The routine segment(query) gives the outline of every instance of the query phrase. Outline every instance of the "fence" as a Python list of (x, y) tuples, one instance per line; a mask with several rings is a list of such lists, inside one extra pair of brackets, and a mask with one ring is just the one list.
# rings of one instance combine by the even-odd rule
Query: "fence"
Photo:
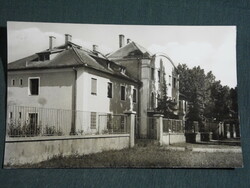
[(180, 133), (184, 132), (183, 129), (184, 131), (183, 126), (183, 121), (181, 120), (169, 119), (163, 118), (163, 132), (167, 132), (167, 133), (171, 132), (176, 133)]
[(128, 129), (126, 125), (127, 116), (122, 114), (120, 115), (114, 115), (106, 113), (92, 112), (54, 109), (34, 107), (18, 106), (7, 106), (7, 136), (12, 137), (18, 137), (41, 136), (55, 136), (70, 135), (71, 133), (79, 135), (102, 134), (107, 134), (128, 133)]

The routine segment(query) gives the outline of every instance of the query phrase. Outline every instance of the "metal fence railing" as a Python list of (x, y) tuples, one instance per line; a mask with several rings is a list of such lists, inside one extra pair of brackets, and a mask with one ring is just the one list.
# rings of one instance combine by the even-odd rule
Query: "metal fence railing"
[(95, 112), (77, 111), (57, 109), (42, 108), (38, 107), (16, 106), (7, 106), (7, 121), (6, 132), (7, 136), (12, 137), (23, 137), (46, 136), (58, 136), (75, 134), (79, 135), (100, 134), (128, 133), (127, 120), (127, 116), (122, 114), (123, 115), (114, 115), (106, 113)]
[(102, 134), (110, 134), (125, 133), (129, 133), (129, 128), (127, 124), (127, 116), (122, 114), (118, 115), (110, 114), (100, 114), (98, 118), (99, 120), (100, 129), (102, 132)]
[(177, 133), (183, 133), (184, 131), (183, 122), (182, 120), (170, 119), (163, 118), (163, 132), (172, 133), (170, 132)]

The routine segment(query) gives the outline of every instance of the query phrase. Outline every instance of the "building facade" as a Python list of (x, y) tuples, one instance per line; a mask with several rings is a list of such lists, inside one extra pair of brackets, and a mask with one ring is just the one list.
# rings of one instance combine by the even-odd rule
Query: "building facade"
[[(128, 39), (126, 45), (125, 42), (124, 35), (119, 35), (119, 44), (120, 48), (116, 51), (108, 55), (108, 58), (113, 61), (122, 66), (126, 67), (127, 71), (130, 72), (134, 79), (138, 79), (142, 84), (139, 90), (139, 112), (138, 116), (140, 117), (139, 134), (140, 138), (145, 138), (150, 137), (151, 133), (151, 129), (150, 128), (152, 123), (148, 117), (152, 117), (154, 114), (159, 113), (157, 110), (158, 102), (163, 96), (164, 89), (169, 99), (171, 99), (176, 105), (176, 109), (179, 109), (179, 81), (178, 73), (176, 67), (171, 59), (167, 55), (162, 53), (152, 54), (143, 47), (136, 43)], [(179, 110), (174, 111), (175, 115), (179, 115)]]
[[(48, 114), (45, 118), (44, 113), (39, 113), (39, 109), (58, 109), (67, 111), (69, 117), (61, 123), (68, 124), (66, 130), (72, 134), (80, 133), (94, 133), (102, 131), (106, 128), (102, 127), (96, 125), (101, 125), (99, 115), (122, 114), (127, 111), (138, 111), (138, 90), (139, 82), (135, 79), (131, 79), (125, 72), (125, 67), (110, 61), (97, 51), (97, 46), (95, 45), (93, 51), (83, 49), (79, 46), (71, 42), (71, 36), (66, 34), (65, 37), (65, 44), (58, 47), (53, 47), (53, 38), (50, 36), (50, 48), (44, 51), (14, 62), (8, 64), (8, 106), (17, 106), (19, 110), (15, 109), (9, 111), (9, 119), (16, 119), (19, 115), (18, 119), (43, 125), (52, 124), (46, 121)], [(28, 110), (20, 110), (23, 106)]]
[(49, 37), (49, 48), (46, 50), (8, 64), (8, 106), (26, 107), (28, 109), (24, 111), (12, 108), (8, 112), (9, 120), (13, 119), (17, 117), (24, 122), (31, 122), (45, 126), (51, 124), (48, 119), (48, 114), (40, 112), (36, 109), (58, 109), (67, 111), (67, 115), (60, 115), (68, 118), (60, 122), (65, 125), (66, 132), (73, 134), (86, 133), (99, 133), (106, 129), (108, 118), (103, 121), (101, 116), (120, 115), (127, 111), (132, 111), (136, 112), (138, 120), (137, 133), (140, 138), (146, 138), (150, 137), (151, 131), (151, 122), (148, 117), (153, 117), (154, 114), (159, 113), (157, 109), (159, 100), (163, 97), (164, 93), (174, 102), (177, 110), (174, 111), (175, 115), (184, 121), (185, 117), (185, 100), (179, 98), (179, 81), (178, 72), (173, 62), (167, 55), (162, 53), (152, 54), (143, 47), (136, 43), (128, 39), (126, 45), (124, 35), (119, 35), (119, 49), (105, 56), (98, 51), (98, 46), (94, 44), (92, 50), (85, 49), (78, 45), (71, 42), (71, 36), (65, 33), (65, 44), (55, 47), (53, 45), (54, 37)]

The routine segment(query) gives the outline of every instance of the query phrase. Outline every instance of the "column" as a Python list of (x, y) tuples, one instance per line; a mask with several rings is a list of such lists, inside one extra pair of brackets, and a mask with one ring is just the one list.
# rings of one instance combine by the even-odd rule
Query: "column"
[(130, 136), (129, 145), (130, 148), (134, 147), (135, 137), (135, 116), (136, 112), (134, 111), (125, 111), (127, 112), (123, 112), (127, 115), (127, 125), (129, 128), (129, 132)]
[(163, 115), (161, 114), (156, 114), (152, 117), (156, 118), (156, 122), (157, 138), (157, 139), (159, 143), (161, 147), (163, 143)]

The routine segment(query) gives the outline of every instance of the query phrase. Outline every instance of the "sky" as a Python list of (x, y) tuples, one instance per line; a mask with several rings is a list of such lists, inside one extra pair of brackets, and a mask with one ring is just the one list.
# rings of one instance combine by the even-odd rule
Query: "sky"
[(93, 44), (98, 45), (99, 51), (105, 54), (115, 51), (119, 48), (119, 34), (125, 35), (125, 41), (128, 38), (142, 46), (152, 53), (162, 52), (168, 55), (177, 66), (180, 63), (187, 64), (189, 68), (199, 66), (205, 70), (205, 72), (212, 71), (217, 80), (221, 81), (222, 85), (227, 85), (234, 88), (237, 84), (236, 77), (236, 26), (168, 26), (122, 25), (81, 24), (37, 23), (39, 22), (8, 22), (7, 26), (8, 32), (8, 62), (14, 61), (44, 50), (49, 48), (49, 36), (57, 37), (54, 42), (55, 46), (64, 44), (64, 34), (68, 34), (72, 35), (72, 42), (73, 42), (91, 50)]

